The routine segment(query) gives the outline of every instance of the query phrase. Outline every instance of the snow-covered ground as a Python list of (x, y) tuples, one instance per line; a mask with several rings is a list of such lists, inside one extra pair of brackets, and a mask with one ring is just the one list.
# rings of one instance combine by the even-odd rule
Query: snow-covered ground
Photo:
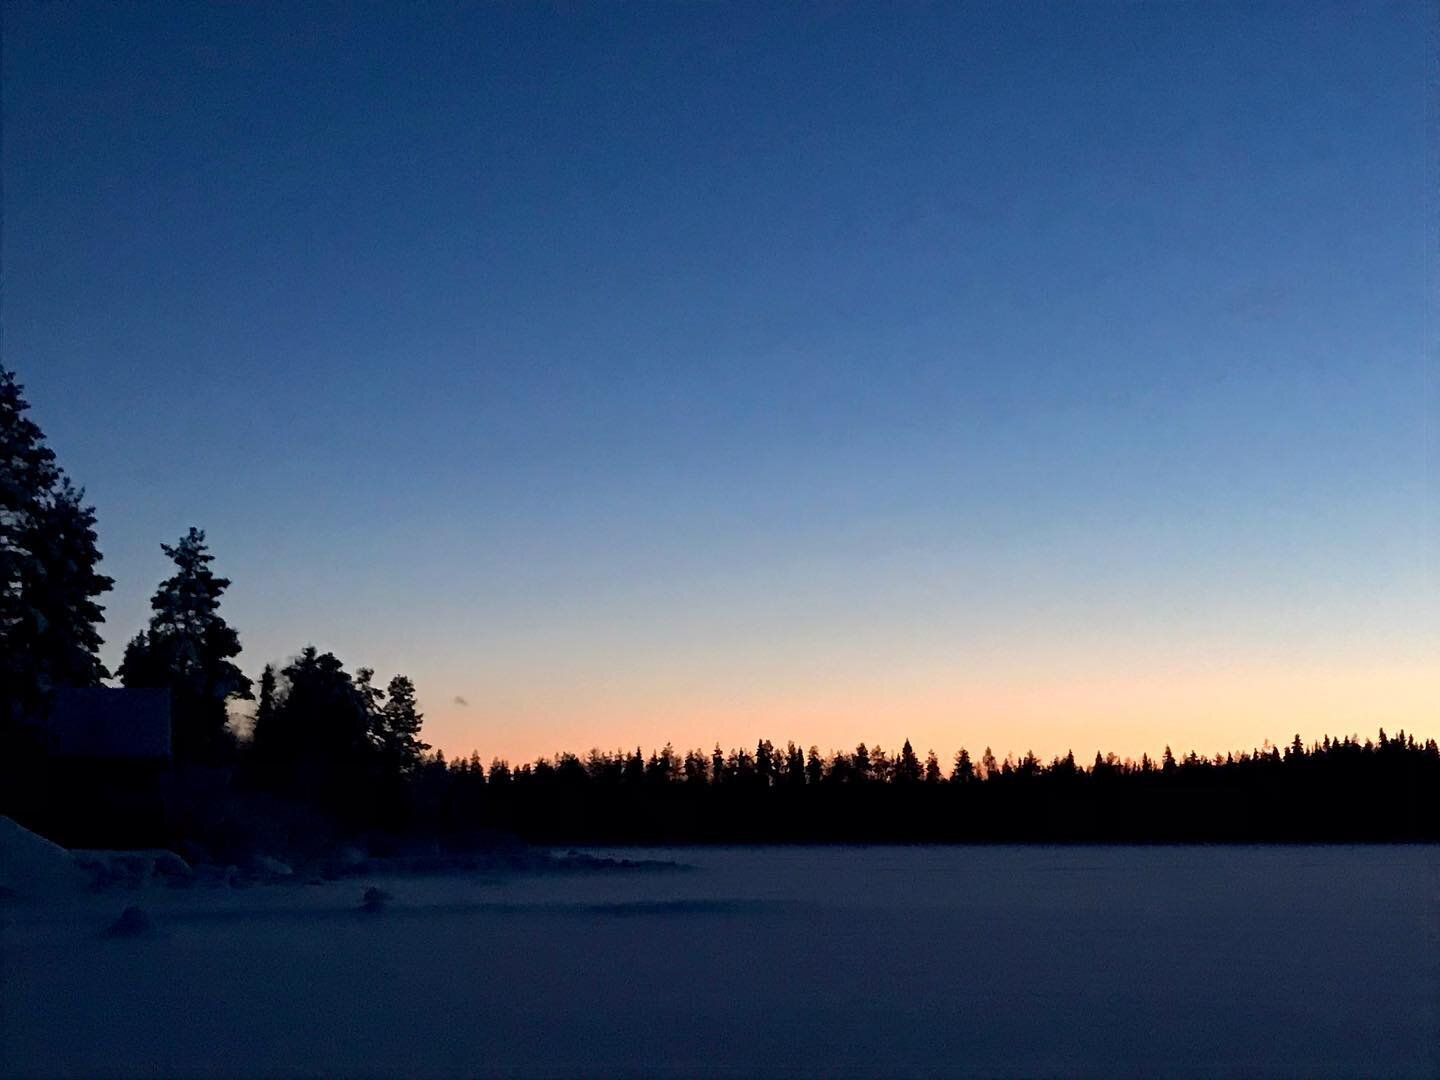
[[(527, 876), (352, 879), (313, 885), (154, 887), (0, 904), (0, 1075), (205, 1075), (1001, 1075), (1440, 1076), (1440, 849), (1420, 847), (1172, 848), (809, 848), (645, 850), (695, 866), (690, 872), (584, 872)], [(155, 927), (152, 935), (109, 939), (100, 932), (130, 903), (144, 907)], [(363, 890), (375, 884), (394, 897), (377, 914), (358, 911)]]

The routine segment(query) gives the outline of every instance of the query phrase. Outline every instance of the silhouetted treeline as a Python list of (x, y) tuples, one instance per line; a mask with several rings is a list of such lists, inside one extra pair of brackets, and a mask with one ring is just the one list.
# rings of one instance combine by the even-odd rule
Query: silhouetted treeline
[(963, 749), (943, 765), (932, 751), (922, 760), (907, 742), (894, 756), (875, 745), (828, 753), (763, 740), (749, 749), (564, 754), (520, 765), (427, 755), (414, 684), (397, 674), (382, 690), (367, 667), (348, 672), (338, 657), (307, 646), (280, 670), (263, 669), (251, 729), (237, 737), (229, 706), (256, 697), (251, 679), (239, 669), (240, 637), (219, 612), (229, 580), (215, 575), (204, 532), (193, 528), (165, 551), (176, 569), (154, 592), (148, 625), (130, 640), (117, 675), (126, 688), (166, 691), (171, 707), (173, 762), (137, 769), (115, 754), (79, 761), (47, 750), (45, 722), (65, 688), (94, 688), (111, 676), (99, 659), (101, 598), (114, 582), (100, 572), (94, 511), (55, 460), (12, 372), (0, 365), (0, 810), (64, 842), (87, 846), (168, 844), (207, 859), (319, 846), (357, 837), (371, 842), (468, 844), (499, 829), (535, 842), (1090, 841), (1440, 840), (1440, 750), (1403, 733), (1374, 741), (1345, 737), (1208, 759), (1117, 760), (1112, 754), (1083, 767), (1073, 757), (998, 761), (987, 748), (976, 761)]
[(998, 762), (987, 748), (977, 762), (963, 749), (945, 769), (932, 752), (922, 761), (907, 743), (893, 756), (874, 746), (827, 754), (763, 741), (753, 750), (674, 751), (564, 754), (515, 767), (501, 760), (428, 758), (416, 774), (416, 820), (442, 835), (460, 837), (475, 829), (506, 829), (534, 842), (837, 842), (1084, 841), (1158, 842), (1235, 841), (1395, 841), (1440, 839), (1440, 752), (1435, 741), (1381, 733), (1376, 741), (1347, 737), (1273, 747), (1208, 759), (1193, 754), (1123, 762), (1110, 755), (1083, 766), (1070, 755), (1044, 763), (1032, 755)]

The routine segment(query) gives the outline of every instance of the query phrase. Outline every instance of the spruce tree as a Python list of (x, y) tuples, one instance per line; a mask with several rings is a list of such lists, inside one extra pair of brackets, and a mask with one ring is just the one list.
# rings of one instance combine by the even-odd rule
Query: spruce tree
[(975, 770), (967, 749), (963, 747), (956, 753), (950, 779), (953, 783), (968, 783), (975, 778)]
[(773, 743), (767, 739), (758, 740), (755, 756), (755, 769), (756, 781), (759, 786), (766, 788), (773, 786), (777, 772), (777, 760)]
[(175, 546), (162, 545), (163, 552), (176, 564), (176, 573), (161, 583), (151, 601), (152, 613), (148, 629), (130, 642), (118, 676), (127, 687), (167, 687), (171, 688), (175, 754), (182, 758), (215, 760), (234, 744), (227, 725), (227, 701), (252, 698), (251, 682), (231, 660), (241, 652), (238, 634), (219, 613), (220, 598), (231, 581), (216, 576), (208, 565), (214, 560), (206, 545), (204, 532), (192, 527)]
[(818, 746), (812, 745), (807, 753), (805, 769), (807, 785), (819, 785), (824, 779), (824, 764)]
[(95, 570), (101, 558), (96, 543), (94, 512), (58, 466), (40, 428), (26, 414), (30, 408), (13, 373), (0, 364), (0, 728), (13, 730), (16, 725), (42, 714), (55, 687), (94, 685), (107, 674), (97, 655), (101, 640), (94, 626), (103, 620), (103, 609), (96, 601), (114, 582)]
[(934, 750), (930, 749), (927, 754), (924, 769), (924, 781), (928, 784), (939, 784), (943, 779), (943, 775), (938, 757)]
[(911, 784), (920, 782), (924, 776), (922, 766), (907, 737), (904, 741), (900, 754), (895, 763), (893, 773), (894, 782), (902, 784)]
[(276, 709), (276, 699), (277, 681), (273, 664), (266, 664), (260, 676), (257, 706), (251, 734), (252, 747), (258, 757), (264, 758), (269, 754), (272, 742), (275, 737), (274, 725)]
[(792, 741), (787, 743), (785, 781), (792, 786), (804, 786), (806, 781), (805, 772), (805, 758), (803, 750)]
[(103, 640), (95, 626), (103, 621), (103, 607), (94, 599), (113, 587), (113, 579), (96, 571), (99, 560), (94, 509), (83, 504), (84, 493), (64, 477), (42, 504), (29, 533), (29, 546), (35, 560), (37, 572), (29, 594), (29, 606), (38, 615), (33, 655), (43, 680), (50, 686), (96, 686), (110, 674), (97, 656)]

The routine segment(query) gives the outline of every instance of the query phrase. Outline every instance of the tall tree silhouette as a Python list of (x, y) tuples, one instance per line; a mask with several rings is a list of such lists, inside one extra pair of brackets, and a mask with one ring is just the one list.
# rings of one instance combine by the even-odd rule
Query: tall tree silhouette
[(386, 701), (375, 718), (372, 733), (386, 768), (401, 773), (410, 771), (420, 763), (423, 753), (431, 747), (418, 738), (423, 718), (417, 707), (415, 689), (411, 680), (402, 674), (391, 678), (385, 693)]
[(894, 764), (893, 773), (893, 780), (898, 783), (907, 784), (920, 782), (923, 777), (922, 766), (908, 738), (904, 742), (900, 753)]
[(708, 783), (708, 761), (702, 750), (692, 750), (687, 752), (684, 760), (683, 773), (685, 781), (693, 787), (700, 787)]
[(632, 785), (638, 785), (643, 781), (645, 773), (645, 759), (642, 750), (638, 745), (633, 754), (626, 756), (622, 775), (622, 782)]
[(257, 753), (263, 757), (276, 734), (274, 727), (276, 708), (277, 679), (273, 664), (267, 663), (262, 671), (258, 686), (258, 700), (251, 735), (251, 742)]
[(129, 642), (119, 674), (126, 687), (169, 687), (172, 691), (175, 753), (180, 758), (214, 759), (223, 755), (233, 742), (227, 726), (226, 704), (231, 698), (251, 699), (251, 682), (231, 660), (241, 649), (238, 634), (219, 613), (220, 598), (231, 581), (216, 576), (208, 565), (214, 560), (206, 545), (204, 532), (192, 527), (175, 546), (161, 545), (164, 552), (176, 565), (176, 574), (161, 583), (151, 601), (152, 615), (148, 627)]
[(759, 786), (767, 788), (774, 785), (777, 775), (777, 758), (773, 743), (767, 739), (762, 739), (757, 742), (755, 757), (755, 779)]
[(855, 752), (851, 759), (851, 769), (855, 782), (867, 782), (871, 777), (872, 773), (870, 752), (865, 743), (857, 744)]
[[(308, 645), (278, 674), (269, 721), (258, 730), (255, 750), (262, 781), (285, 793), (328, 810), (352, 824), (396, 823), (404, 814), (406, 781), (418, 777), (424, 754), (430, 747), (418, 738), (423, 718), (417, 708), (414, 684), (404, 675), (395, 676), (384, 691), (374, 685), (372, 668), (360, 668), (351, 676), (337, 656)], [(475, 757), (476, 780), (483, 783), (484, 775)], [(262, 702), (267, 678), (262, 675)]]
[(108, 674), (97, 657), (101, 640), (95, 626), (103, 620), (103, 609), (96, 601), (114, 582), (95, 569), (101, 558), (96, 541), (94, 512), (58, 466), (39, 426), (26, 415), (29, 408), (13, 372), (0, 364), (0, 728), (11, 733), (19, 723), (42, 712), (54, 687), (94, 685)]
[(13, 719), (20, 719), (34, 695), (27, 653), (35, 631), (35, 619), (28, 602), (27, 589), (37, 569), (26, 540), (45, 497), (59, 478), (53, 451), (46, 445), (41, 429), (26, 414), (29, 408), (13, 372), (0, 367), (0, 647), (0, 664), (4, 664), (0, 688)]
[(965, 784), (971, 782), (975, 777), (975, 769), (967, 749), (963, 747), (954, 755), (954, 762), (950, 778), (953, 783)]
[(931, 749), (927, 753), (924, 770), (924, 779), (927, 784), (939, 784), (943, 779), (943, 775), (938, 757), (935, 751)]
[(44, 500), (28, 534), (28, 545), (34, 557), (37, 569), (27, 600), (37, 619), (32, 658), (42, 681), (49, 686), (95, 686), (109, 674), (97, 655), (103, 641), (96, 626), (103, 621), (103, 608), (95, 599), (113, 586), (113, 579), (98, 572), (99, 555), (93, 508), (83, 504), (84, 492), (75, 488), (68, 478), (62, 477), (58, 486)]
[(787, 786), (796, 787), (804, 786), (806, 782), (805, 764), (805, 756), (801, 748), (792, 741), (787, 743), (785, 762), (785, 771), (784, 778)]
[(818, 785), (824, 780), (824, 762), (818, 746), (812, 745), (807, 752), (805, 767), (806, 781), (808, 785)]
[(285, 762), (306, 762), (315, 767), (357, 762), (370, 751), (371, 700), (333, 652), (320, 653), (314, 646), (307, 646), (281, 671), (282, 685), (277, 694), (273, 737), (268, 740), (272, 755)]

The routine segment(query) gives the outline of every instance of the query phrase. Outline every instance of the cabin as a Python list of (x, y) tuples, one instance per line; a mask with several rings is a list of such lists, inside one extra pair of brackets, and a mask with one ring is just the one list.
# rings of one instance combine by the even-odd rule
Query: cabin
[(97, 687), (93, 688), (62, 688), (57, 690), (51, 713), (41, 725), (45, 751), (53, 759), (105, 761), (118, 764), (122, 768), (159, 764), (168, 765), (172, 754), (170, 691), (166, 689), (124, 689)]
[(171, 699), (169, 689), (58, 688), (48, 713), (33, 725), (39, 768), (43, 774), (33, 814), (40, 832), (67, 847), (99, 848), (152, 846), (164, 839), (165, 797), (172, 766)]

